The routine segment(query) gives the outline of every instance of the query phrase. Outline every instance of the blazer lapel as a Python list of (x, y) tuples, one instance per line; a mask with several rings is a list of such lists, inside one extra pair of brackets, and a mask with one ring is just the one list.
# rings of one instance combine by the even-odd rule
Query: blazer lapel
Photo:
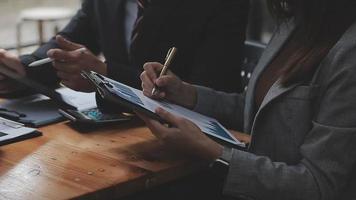
[(265, 107), (272, 101), (281, 95), (293, 89), (301, 83), (296, 83), (291, 85), (287, 87), (282, 86), (282, 85), (278, 79), (272, 86), (266, 95), (256, 115), (257, 116), (260, 111)]
[[(277, 55), (287, 40), (288, 40), (295, 28), (294, 22), (291, 22), (283, 25), (278, 29), (268, 46), (264, 52), (255, 68), (249, 83), (248, 88), (246, 95), (246, 101), (244, 113), (244, 132), (250, 133), (254, 117), (255, 97), (255, 88), (258, 80), (261, 74), (264, 70), (273, 60)], [(270, 98), (277, 96), (283, 93), (281, 87), (280, 90), (276, 91)], [(266, 104), (269, 102), (265, 102)]]

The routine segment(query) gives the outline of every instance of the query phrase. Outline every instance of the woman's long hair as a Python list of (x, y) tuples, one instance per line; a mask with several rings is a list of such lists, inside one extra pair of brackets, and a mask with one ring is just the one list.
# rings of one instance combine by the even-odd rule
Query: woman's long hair
[(276, 18), (278, 23), (283, 23), (293, 18), (297, 24), (297, 28), (291, 40), (286, 45), (283, 51), (287, 52), (291, 55), (279, 54), (282, 56), (277, 56), (277, 63), (283, 63), (283, 68), (281, 72), (282, 76), (282, 84), (287, 85), (310, 78), (322, 60), (356, 18), (355, 9), (356, 0), (268, 0), (268, 5), (272, 15)]

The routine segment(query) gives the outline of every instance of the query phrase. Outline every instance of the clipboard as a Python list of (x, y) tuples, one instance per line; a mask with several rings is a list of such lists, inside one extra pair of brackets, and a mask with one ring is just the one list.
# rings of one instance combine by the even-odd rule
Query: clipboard
[[(102, 98), (112, 103), (120, 105), (125, 107), (133, 111), (138, 111), (142, 113), (143, 113), (151, 118), (161, 122), (162, 123), (168, 123), (160, 117), (160, 116), (155, 113), (151, 111), (146, 109), (145, 107), (127, 99), (123, 98), (121, 98), (113, 93), (114, 92), (114, 88), (113, 84), (115, 81), (108, 78), (104, 76), (92, 71), (90, 72), (83, 71), (82, 73), (83, 77), (87, 79), (95, 86), (96, 90), (101, 97)], [(126, 87), (131, 89), (128, 85)]]
[(95, 87), (102, 98), (108, 101), (128, 108), (134, 111), (137, 111), (142, 113), (153, 119), (160, 121), (161, 123), (168, 124), (165, 120), (158, 116), (155, 112), (156, 107), (161, 107), (174, 114), (185, 118), (192, 121), (194, 123), (205, 133), (209, 136), (219, 141), (228, 146), (233, 146), (242, 149), (246, 148), (246, 145), (238, 140), (225, 128), (215, 119), (208, 117), (182, 107), (178, 105), (163, 101), (157, 101), (149, 98), (143, 95), (142, 91), (136, 89), (94, 72), (89, 72), (83, 71), (82, 75), (89, 80), (90, 80)]

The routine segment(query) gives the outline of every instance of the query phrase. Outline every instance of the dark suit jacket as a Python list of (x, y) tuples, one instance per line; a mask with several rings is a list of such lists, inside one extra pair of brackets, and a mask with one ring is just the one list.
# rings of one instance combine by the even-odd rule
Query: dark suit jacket
[[(65, 28), (59, 33), (70, 40), (84, 45), (96, 54), (103, 53), (107, 63), (110, 77), (140, 89), (139, 75), (144, 63), (150, 61), (156, 61), (163, 62), (167, 51), (170, 47), (175, 46), (180, 50), (171, 70), (186, 81), (211, 87), (216, 89), (236, 92), (241, 90), (240, 79), (240, 65), (243, 55), (243, 49), (249, 4), (249, 0), (152, 0), (150, 7), (145, 10), (145, 16), (142, 25), (142, 33), (137, 42), (139, 50), (134, 52), (130, 60), (126, 47), (123, 27), (125, 14), (124, 10), (125, 0), (86, 0), (82, 2), (82, 7)], [(27, 69), (30, 76), (47, 84), (53, 84), (58, 81), (52, 68), (47, 66), (35, 69)], [(22, 56), (22, 61), (26, 65), (35, 60), (46, 57), (46, 53), (49, 49), (58, 47), (53, 39), (35, 51), (32, 55)]]

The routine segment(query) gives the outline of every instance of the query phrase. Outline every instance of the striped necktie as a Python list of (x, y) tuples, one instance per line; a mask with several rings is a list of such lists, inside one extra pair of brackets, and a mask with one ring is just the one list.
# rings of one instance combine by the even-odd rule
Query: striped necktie
[(132, 32), (131, 39), (130, 51), (132, 52), (134, 49), (136, 45), (136, 40), (138, 37), (140, 33), (140, 29), (144, 15), (144, 11), (147, 7), (149, 4), (149, 0), (137, 0), (138, 7), (138, 11), (137, 18), (134, 24), (134, 27)]

